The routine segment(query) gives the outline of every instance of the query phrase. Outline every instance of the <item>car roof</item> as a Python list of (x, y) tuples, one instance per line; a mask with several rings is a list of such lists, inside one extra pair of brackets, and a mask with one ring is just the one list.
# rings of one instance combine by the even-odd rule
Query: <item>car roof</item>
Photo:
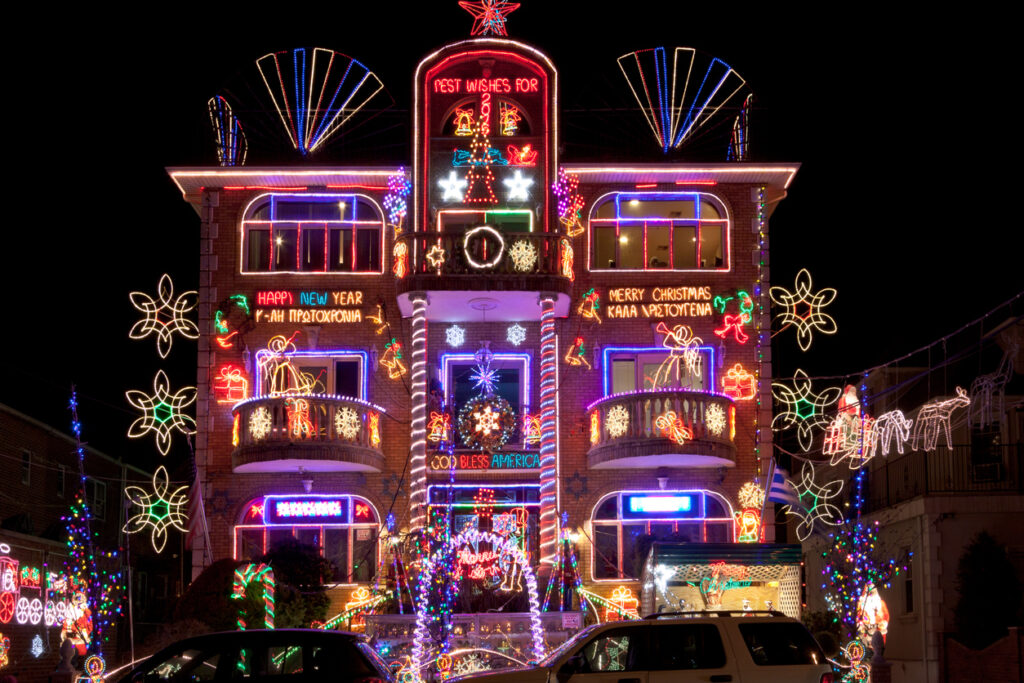
[(317, 629), (254, 629), (242, 631), (223, 631), (200, 634), (181, 639), (162, 648), (154, 654), (159, 654), (170, 649), (186, 646), (199, 646), (220, 643), (241, 642), (246, 643), (259, 642), (265, 640), (275, 640), (283, 635), (292, 634), (302, 634), (303, 638), (325, 639), (343, 639), (351, 642), (367, 640), (365, 635), (346, 631), (341, 631)]

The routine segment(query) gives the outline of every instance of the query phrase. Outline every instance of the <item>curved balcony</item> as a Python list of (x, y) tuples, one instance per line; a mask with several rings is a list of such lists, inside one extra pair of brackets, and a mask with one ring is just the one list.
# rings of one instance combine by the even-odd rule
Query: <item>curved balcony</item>
[(735, 467), (735, 413), (733, 401), (729, 397), (717, 394), (680, 390), (662, 389), (609, 396), (594, 402), (587, 408), (591, 446), (587, 455), (590, 469), (628, 469), (668, 467)]
[(355, 398), (317, 394), (307, 395), (284, 395), (252, 398), (235, 405), (233, 409), (234, 419), (232, 466), (235, 473), (268, 472), (294, 472), (301, 468), (310, 472), (381, 472), (384, 464), (384, 456), (381, 446), (381, 415), (386, 412), (378, 406)]
[(461, 232), (429, 232), (403, 233), (396, 238), (393, 257), (399, 297), (403, 315), (411, 315), (410, 292), (429, 292), (428, 317), (433, 320), (465, 320), (467, 315), (477, 316), (487, 292), (501, 292), (501, 306), (488, 315), (489, 320), (506, 320), (539, 319), (538, 295), (544, 293), (553, 295), (556, 300), (556, 316), (568, 315), (572, 285), (573, 262), (585, 255), (573, 251), (572, 240), (556, 233), (518, 232), (502, 233), (494, 228), (484, 226)]

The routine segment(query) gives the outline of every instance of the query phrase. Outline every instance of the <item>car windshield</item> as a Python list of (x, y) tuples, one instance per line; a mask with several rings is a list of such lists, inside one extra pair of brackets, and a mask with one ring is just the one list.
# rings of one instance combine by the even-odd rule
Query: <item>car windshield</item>
[(563, 654), (570, 650), (589, 635), (599, 626), (595, 624), (581, 631), (551, 652), (540, 662), (540, 666), (547, 667), (553, 666)]

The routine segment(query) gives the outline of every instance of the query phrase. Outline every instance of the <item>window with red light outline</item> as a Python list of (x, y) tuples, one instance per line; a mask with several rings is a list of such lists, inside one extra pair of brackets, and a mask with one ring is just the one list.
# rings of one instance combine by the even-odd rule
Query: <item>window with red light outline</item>
[(344, 522), (335, 524), (322, 521), (304, 524), (297, 518), (295, 524), (265, 523), (265, 497), (251, 500), (243, 506), (239, 523), (233, 527), (233, 558), (237, 560), (255, 560), (270, 551), (274, 544), (291, 538), (318, 548), (321, 555), (334, 563), (336, 570), (332, 583), (364, 583), (373, 580), (378, 565), (380, 549), (377, 537), (380, 517), (374, 505), (365, 498), (353, 495), (322, 496), (318, 494), (286, 496), (293, 499), (316, 498), (341, 502)]
[[(278, 273), (313, 275), (379, 275), (385, 271), (385, 227), (384, 212), (378, 202), (368, 195), (359, 193), (273, 192), (258, 195), (252, 199), (242, 212), (239, 245), (239, 272), (243, 275)], [(304, 206), (311, 213), (308, 217), (288, 214), (300, 212)], [(258, 247), (265, 240), (265, 249)]]
[(589, 231), (588, 270), (622, 272), (727, 272), (731, 270), (731, 222), (727, 205), (716, 195), (704, 192), (637, 190), (605, 193), (593, 202), (588, 221)]
[[(735, 541), (735, 529), (732, 506), (722, 494), (704, 489), (682, 490), (622, 490), (607, 493), (595, 504), (590, 517), (591, 550), (590, 572), (594, 582), (607, 582), (640, 579), (644, 558), (637, 555), (637, 541), (640, 536), (651, 535), (658, 541), (673, 541), (696, 543), (726, 543)], [(699, 506), (694, 516), (677, 518), (663, 517), (644, 519), (624, 516), (623, 511), (628, 496), (670, 496), (675, 495), (692, 495)], [(635, 568), (637, 576), (631, 575)]]

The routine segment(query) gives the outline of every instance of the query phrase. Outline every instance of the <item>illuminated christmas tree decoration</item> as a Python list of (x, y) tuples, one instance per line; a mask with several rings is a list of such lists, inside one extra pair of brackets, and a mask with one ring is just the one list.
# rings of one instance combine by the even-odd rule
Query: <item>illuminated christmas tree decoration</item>
[(248, 392), (248, 381), (243, 374), (243, 368), (230, 364), (226, 364), (219, 368), (218, 375), (214, 378), (213, 385), (217, 403), (236, 403), (249, 397)]
[(444, 263), (445, 263), (447, 252), (440, 244), (434, 244), (428, 252), (426, 252), (425, 257), (429, 265), (440, 275)]
[[(507, 163), (502, 159), (496, 159), (492, 156), (490, 142), (488, 136), (488, 126), (486, 118), (481, 116), (474, 133), (470, 148), (470, 154), (465, 163), (470, 167), (466, 177), (467, 186), (463, 202), (473, 204), (485, 203), (490, 204), (497, 204), (498, 200), (494, 193), (493, 187), (494, 177), (491, 165), (496, 162)], [(489, 100), (489, 93), (484, 94)]]
[(447, 179), (442, 178), (438, 180), (438, 185), (444, 192), (441, 201), (447, 202), (449, 201), (460, 202), (464, 201), (464, 192), (468, 184), (468, 180), (459, 178), (455, 170), (449, 172), (449, 175)]
[(512, 260), (514, 269), (519, 272), (528, 272), (533, 270), (538, 260), (538, 253), (534, 244), (526, 240), (521, 239), (513, 242), (509, 250), (509, 255)]
[(655, 374), (653, 384), (655, 388), (668, 386), (672, 386), (680, 380), (681, 372), (681, 361), (685, 361), (686, 369), (693, 377), (700, 378), (702, 374), (702, 363), (699, 349), (703, 342), (701, 338), (694, 335), (691, 327), (679, 324), (670, 329), (664, 322), (659, 322), (655, 329), (658, 334), (664, 335), (662, 346), (669, 350), (669, 354), (662, 362)]
[(383, 200), (384, 209), (388, 212), (388, 220), (394, 228), (396, 236), (402, 232), (402, 224), (408, 210), (407, 198), (411, 192), (412, 186), (403, 168), (389, 176), (387, 183), (388, 191)]
[(904, 454), (904, 443), (910, 438), (910, 431), (913, 421), (906, 418), (903, 412), (899, 410), (893, 410), (882, 414), (874, 422), (875, 441), (880, 445), (883, 456), (888, 456), (891, 448), (892, 441), (895, 440), (899, 454)]
[(564, 357), (565, 362), (571, 366), (576, 366), (585, 365), (589, 371), (592, 367), (585, 355), (584, 340), (582, 336), (578, 336), (568, 348)]
[(581, 218), (581, 212), (585, 204), (583, 197), (578, 191), (579, 183), (579, 177), (574, 174), (568, 173), (563, 169), (559, 169), (558, 178), (551, 189), (558, 199), (558, 208), (559, 220), (565, 227), (569, 237), (574, 237), (584, 232), (584, 227)]
[(561, 249), (561, 272), (562, 276), (567, 278), (574, 282), (575, 276), (573, 268), (574, 256), (574, 252), (570, 242), (564, 238), (559, 241)]
[(214, 134), (218, 164), (222, 166), (239, 166), (244, 165), (247, 153), (247, 141), (240, 122), (225, 99), (218, 95), (210, 99), (207, 104), (211, 124)]
[(815, 473), (812, 463), (806, 462), (801, 471), (801, 478), (799, 482), (790, 481), (804, 505), (802, 510), (796, 509), (791, 505), (782, 506), (783, 511), (788, 515), (794, 515), (800, 520), (796, 529), (797, 538), (803, 542), (813, 533), (816, 522), (832, 526), (842, 525), (845, 521), (839, 508), (828, 501), (837, 499), (843, 487), (843, 480), (835, 480), (819, 486), (815, 481)]
[(428, 429), (427, 439), (434, 443), (445, 442), (450, 441), (451, 429), (451, 416), (447, 413), (439, 413), (435, 411), (431, 411), (427, 429)]
[(911, 448), (915, 451), (922, 449), (926, 452), (936, 450), (940, 430), (944, 436), (947, 449), (952, 449), (950, 420), (952, 415), (957, 409), (964, 408), (970, 405), (970, 399), (966, 391), (962, 387), (956, 386), (957, 396), (946, 400), (938, 400), (927, 403), (921, 407), (915, 419), (911, 436)]
[(464, 445), (470, 448), (477, 448), (488, 450), (499, 448), (506, 443), (516, 428), (516, 419), (514, 411), (507, 401), (499, 396), (490, 396), (478, 395), (468, 400), (459, 411), (458, 418), (459, 434)]
[(622, 405), (614, 405), (607, 413), (605, 420), (605, 427), (610, 437), (617, 438), (625, 435), (629, 427), (630, 417), (627, 409)]
[(173, 334), (177, 333), (188, 339), (196, 339), (200, 336), (196, 324), (183, 316), (195, 308), (198, 302), (196, 291), (188, 291), (174, 298), (173, 284), (169, 275), (163, 274), (158, 282), (157, 300), (142, 292), (130, 292), (130, 299), (133, 306), (145, 314), (145, 318), (136, 322), (129, 331), (129, 337), (134, 340), (143, 339), (151, 334), (155, 334), (157, 339), (157, 349), (161, 358), (166, 358), (170, 351), (173, 340)]
[(336, 432), (346, 439), (353, 440), (358, 436), (361, 425), (361, 421), (359, 415), (351, 408), (346, 406), (336, 411), (334, 419)]
[(458, 325), (452, 325), (445, 329), (446, 343), (451, 347), (457, 348), (462, 346), (465, 342), (465, 329)]
[(734, 121), (727, 156), (727, 161), (747, 161), (749, 153), (749, 118), (754, 98), (754, 94), (748, 94), (743, 103)]
[(801, 269), (796, 277), (794, 289), (792, 292), (781, 287), (771, 287), (769, 291), (772, 302), (784, 309), (775, 319), (780, 323), (782, 329), (791, 325), (797, 327), (797, 339), (800, 349), (806, 352), (810, 347), (814, 330), (822, 334), (833, 334), (838, 330), (835, 320), (821, 310), (835, 299), (837, 292), (832, 288), (823, 289), (816, 293), (812, 293), (812, 281), (808, 269)]
[(518, 124), (522, 121), (522, 117), (517, 107), (501, 100), (499, 108), (499, 125), (501, 129), (501, 134), (507, 136), (514, 136), (518, 131)]
[(154, 472), (151, 493), (138, 486), (130, 485), (125, 488), (125, 494), (129, 502), (138, 508), (136, 514), (126, 520), (123, 531), (129, 534), (138, 533), (150, 528), (152, 545), (155, 552), (161, 553), (167, 542), (169, 529), (173, 528), (183, 532), (186, 531), (187, 486), (182, 486), (170, 492), (168, 472), (161, 466)]
[[(505, 243), (502, 234), (492, 227), (487, 225), (480, 225), (465, 232), (463, 240), (463, 254), (468, 264), (475, 269), (483, 269), (495, 267), (500, 261), (504, 253)], [(499, 244), (493, 254), (488, 254), (488, 235)], [(483, 258), (481, 262), (473, 258), (474, 251), (480, 251)], [(472, 247), (476, 244), (480, 244), (479, 250)], [(480, 235), (478, 242), (473, 239)]]
[(272, 416), (268, 408), (264, 406), (259, 406), (251, 412), (248, 421), (248, 427), (249, 435), (256, 441), (260, 441), (268, 436), (272, 428)]
[(369, 411), (367, 415), (368, 419), (368, 426), (370, 438), (370, 443), (372, 447), (376, 448), (380, 446), (382, 440), (380, 434), (380, 414), (375, 411)]
[(38, 658), (44, 651), (44, 645), (41, 637), (37, 633), (33, 638), (31, 642), (30, 651), (34, 658)]
[(838, 400), (842, 391), (837, 387), (830, 387), (818, 393), (812, 392), (810, 379), (802, 369), (798, 369), (794, 374), (791, 387), (781, 383), (772, 383), (772, 396), (785, 408), (774, 416), (771, 424), (773, 431), (783, 431), (793, 427), (797, 428), (798, 443), (805, 452), (811, 449), (815, 429), (827, 426), (830, 420), (824, 416), (824, 409)]
[(737, 401), (751, 400), (755, 397), (756, 391), (756, 384), (755, 377), (750, 373), (739, 363), (730, 368), (726, 373), (722, 380), (723, 386), (723, 393)]
[[(274, 629), (275, 611), (275, 582), (273, 569), (269, 565), (261, 563), (243, 565), (235, 570), (230, 598), (244, 601), (248, 584), (256, 582), (261, 585), (264, 602), (264, 626), (268, 629)], [(247, 625), (244, 619), (245, 612), (244, 607), (240, 607), (237, 619), (237, 630), (246, 630)]]
[(512, 177), (508, 177), (503, 180), (503, 183), (508, 189), (507, 201), (527, 201), (529, 198), (528, 189), (534, 182), (532, 178), (524, 177), (519, 169), (516, 169)]
[(471, 36), (485, 36), (490, 35), (507, 36), (505, 25), (507, 15), (519, 8), (520, 4), (506, 0), (460, 0), (459, 5), (473, 16), (474, 22), (471, 31)]
[(388, 377), (391, 379), (397, 379), (403, 376), (407, 373), (407, 369), (402, 362), (402, 344), (393, 337), (385, 346), (385, 351), (377, 362), (388, 370)]
[(724, 430), (727, 424), (727, 418), (724, 410), (720, 405), (712, 403), (708, 405), (705, 411), (705, 424), (711, 433), (716, 436), (720, 436)]
[(312, 49), (311, 59), (306, 48), (270, 53), (256, 60), (256, 65), (276, 112), (292, 146), (304, 155), (314, 152), (325, 143), (375, 97), (385, 90), (381, 80), (363, 64), (339, 52), (318, 47)]
[(541, 420), (539, 415), (535, 415), (528, 413), (523, 413), (523, 443), (528, 446), (532, 445), (534, 446), (539, 445), (541, 438)]
[(599, 411), (595, 410), (590, 414), (590, 441), (591, 445), (595, 445), (599, 442), (601, 437), (600, 426), (600, 416)]
[(289, 433), (295, 438), (301, 439), (308, 438), (314, 434), (314, 427), (309, 415), (310, 407), (308, 400), (303, 398), (291, 397), (285, 398), (285, 406)]
[(601, 319), (598, 312), (600, 305), (600, 298), (594, 288), (590, 288), (584, 295), (577, 309), (577, 313), (581, 315), (584, 319), (592, 320), (596, 320), (596, 322), (601, 323)]
[(521, 149), (515, 145), (508, 145), (507, 149), (508, 157), (508, 164), (512, 166), (519, 166), (530, 167), (535, 166), (539, 153), (538, 151), (533, 149), (530, 143), (524, 145)]
[(475, 113), (473, 108), (464, 109), (456, 106), (453, 120), (455, 136), (467, 137), (473, 135), (473, 129)]
[(693, 436), (692, 432), (674, 410), (663, 413), (656, 418), (654, 422), (655, 426), (659, 429), (662, 436), (666, 437), (680, 445), (685, 444), (687, 440), (692, 440)]
[(402, 241), (395, 244), (393, 248), (393, 264), (392, 269), (393, 273), (397, 279), (403, 279), (408, 272), (408, 246), (406, 242)]
[[(516, 323), (514, 323), (506, 329), (506, 340), (514, 346), (518, 347), (526, 338), (526, 328)], [(510, 255), (512, 254), (512, 250), (510, 250)]]
[(744, 90), (746, 82), (734, 69), (721, 60), (698, 52), (694, 48), (678, 47), (674, 50), (671, 69), (667, 67), (666, 48), (658, 47), (629, 53), (618, 58), (618, 63), (657, 141), (664, 152), (679, 147), (705, 125), (724, 107)]
[(181, 411), (196, 401), (197, 391), (195, 387), (185, 387), (172, 394), (169, 389), (169, 381), (163, 370), (159, 370), (154, 379), (154, 392), (152, 396), (137, 390), (126, 391), (126, 398), (132, 406), (143, 412), (143, 416), (135, 420), (129, 428), (128, 434), (129, 438), (140, 438), (152, 431), (156, 436), (156, 445), (161, 454), (165, 456), (169, 452), (172, 432), (176, 430), (186, 435), (195, 435), (195, 421)]

